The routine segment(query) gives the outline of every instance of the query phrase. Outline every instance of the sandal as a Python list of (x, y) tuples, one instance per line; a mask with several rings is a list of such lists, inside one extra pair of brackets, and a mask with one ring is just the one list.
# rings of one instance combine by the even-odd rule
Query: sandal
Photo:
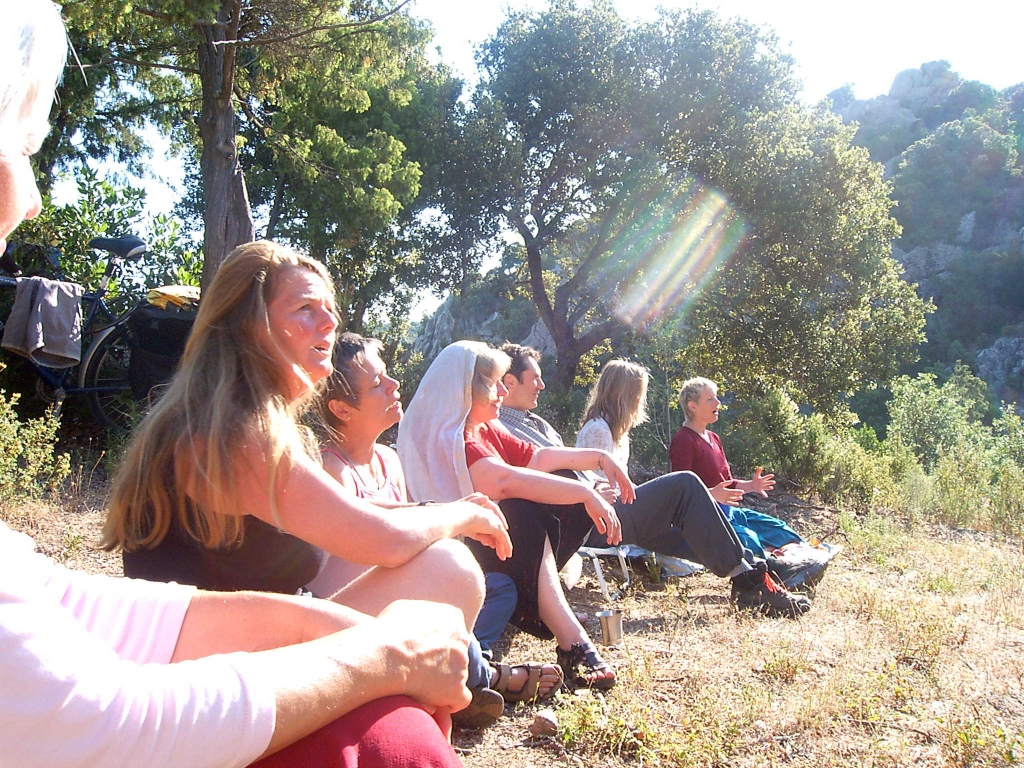
[[(567, 652), (556, 645), (556, 657), (559, 664), (565, 672), (568, 683), (574, 687), (589, 687), (602, 690), (612, 689), (616, 682), (616, 677), (592, 677), (593, 673), (608, 671), (614, 672), (611, 666), (602, 658), (593, 644), (588, 642), (581, 644), (573, 644)], [(584, 667), (581, 675), (577, 670), (580, 666)]]
[[(491, 664), (498, 671), (498, 681), (490, 687), (499, 693), (506, 702), (537, 701), (547, 700), (553, 696), (561, 689), (564, 679), (562, 669), (556, 665), (533, 664), (533, 663), (510, 665), (499, 663)], [(542, 676), (547, 669), (557, 670), (558, 682), (543, 696), (538, 694)], [(514, 691), (508, 690), (515, 669), (526, 669), (528, 678), (521, 688)]]

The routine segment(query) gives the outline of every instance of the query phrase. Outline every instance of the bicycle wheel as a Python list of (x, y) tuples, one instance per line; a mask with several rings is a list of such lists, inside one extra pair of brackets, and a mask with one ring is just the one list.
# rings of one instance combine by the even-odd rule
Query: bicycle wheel
[(134, 399), (129, 382), (129, 370), (132, 352), (130, 344), (121, 328), (114, 326), (101, 332), (90, 346), (82, 365), (79, 386), (87, 391), (89, 402), (95, 420), (101, 427), (120, 432), (126, 432), (131, 429), (140, 410), (139, 403)]

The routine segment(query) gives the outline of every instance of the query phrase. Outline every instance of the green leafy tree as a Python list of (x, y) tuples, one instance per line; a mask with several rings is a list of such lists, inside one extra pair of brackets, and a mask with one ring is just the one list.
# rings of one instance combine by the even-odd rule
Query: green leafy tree
[(244, 105), (241, 134), (245, 141), (240, 157), (250, 185), (253, 205), (267, 213), (265, 237), (291, 242), (329, 265), (338, 282), (348, 327), (360, 329), (368, 309), (384, 295), (397, 307), (407, 303), (413, 289), (446, 284), (415, 240), (415, 227), (430, 189), (424, 189), (424, 170), (432, 166), (437, 148), (429, 127), (445, 120), (460, 86), (442, 69), (428, 65), (424, 52), (430, 33), (407, 16), (395, 15), (353, 39), (343, 51), (331, 50), (319, 61), (312, 61), (301, 77), (263, 76), (277, 83), (261, 102)]
[(852, 132), (824, 111), (800, 106), (790, 63), (769, 33), (741, 22), (724, 22), (711, 13), (664, 13), (656, 23), (628, 25), (603, 1), (583, 9), (558, 0), (541, 13), (512, 13), (482, 50), (483, 80), (448, 142), (453, 151), (442, 169), (449, 247), (476, 256), (464, 246), (512, 229), (523, 242), (529, 292), (558, 349), (553, 382), (565, 390), (573, 383), (582, 356), (609, 338), (671, 322), (704, 371), (735, 371), (753, 391), (784, 382), (799, 399), (826, 407), (867, 379), (893, 377), (920, 338), (925, 306), (904, 282), (889, 255), (889, 241), (897, 232), (880, 169), (851, 144)]
[[(78, 28), (92, 30), (91, 40), (96, 50), (110, 50), (103, 60), (123, 71), (138, 72), (151, 69), (179, 74), (183, 96), (194, 114), (194, 120), (178, 127), (180, 141), (199, 140), (199, 187), (203, 204), (204, 282), (208, 282), (231, 247), (254, 238), (253, 218), (239, 153), (238, 130), (240, 113), (251, 112), (273, 96), (282, 83), (301, 78), (331, 59), (331, 52), (345, 51), (354, 39), (395, 12), (390, 6), (379, 6), (371, 0), (343, 6), (318, 0), (262, 0), (250, 4), (237, 0), (170, 0), (156, 4), (128, 4), (112, 0), (70, 3), (65, 12), (79, 21)], [(311, 137), (300, 136), (291, 138), (299, 146)]]
[(144, 129), (151, 125), (166, 132), (189, 118), (186, 85), (177, 73), (148, 67), (137, 68), (118, 59), (125, 46), (103, 16), (88, 4), (74, 1), (63, 4), (69, 40), (75, 54), (57, 91), (50, 117), (51, 129), (34, 159), (40, 188), (49, 192), (59, 172), (76, 173), (84, 169), (88, 160), (110, 160), (137, 174), (145, 173), (145, 161), (149, 148), (144, 139)]
[(954, 242), (961, 218), (972, 212), (976, 213), (975, 230), (982, 237), (993, 232), (995, 222), (1002, 218), (1020, 219), (1024, 213), (1023, 185), (1018, 160), (1018, 142), (1005, 111), (1000, 109), (982, 114), (967, 113), (963, 118), (944, 123), (932, 134), (911, 146), (900, 158), (893, 180), (893, 195), (900, 202), (895, 214), (903, 228), (902, 246), (908, 250), (917, 245), (941, 241)]

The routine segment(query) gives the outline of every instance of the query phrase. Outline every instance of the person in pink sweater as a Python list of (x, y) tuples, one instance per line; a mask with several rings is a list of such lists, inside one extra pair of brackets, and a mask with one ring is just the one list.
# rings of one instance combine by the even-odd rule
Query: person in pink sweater
[[(291, 766), (434, 766), (452, 768), (460, 764), (437, 720), (468, 704), (466, 614), (476, 615), (483, 588), (469, 568), (461, 606), (412, 600), (392, 602), (371, 616), (339, 604), (304, 597), (244, 592), (204, 592), (193, 587), (77, 573), (35, 553), (32, 540), (0, 523), (0, 762), (18, 766), (183, 766), (221, 768), (256, 764), (263, 768)], [(0, 253), (17, 224), (38, 214), (42, 205), (29, 160), (48, 133), (47, 117), (66, 56), (67, 38), (58, 7), (46, 0), (6, 3), (0, 33)], [(452, 548), (451, 557), (470, 563), (469, 555)]]

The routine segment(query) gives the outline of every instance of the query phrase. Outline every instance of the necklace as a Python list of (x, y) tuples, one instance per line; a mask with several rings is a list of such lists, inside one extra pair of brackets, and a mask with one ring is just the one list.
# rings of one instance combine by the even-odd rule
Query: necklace
[[(334, 448), (336, 453), (351, 470), (355, 476), (357, 483), (368, 490), (376, 491), (382, 488), (384, 481), (375, 470), (375, 466), (374, 457), (376, 457), (376, 451), (374, 451), (368, 464), (359, 465), (354, 462), (339, 445), (335, 443)], [(367, 482), (360, 469), (365, 469), (369, 474), (371, 481)]]

